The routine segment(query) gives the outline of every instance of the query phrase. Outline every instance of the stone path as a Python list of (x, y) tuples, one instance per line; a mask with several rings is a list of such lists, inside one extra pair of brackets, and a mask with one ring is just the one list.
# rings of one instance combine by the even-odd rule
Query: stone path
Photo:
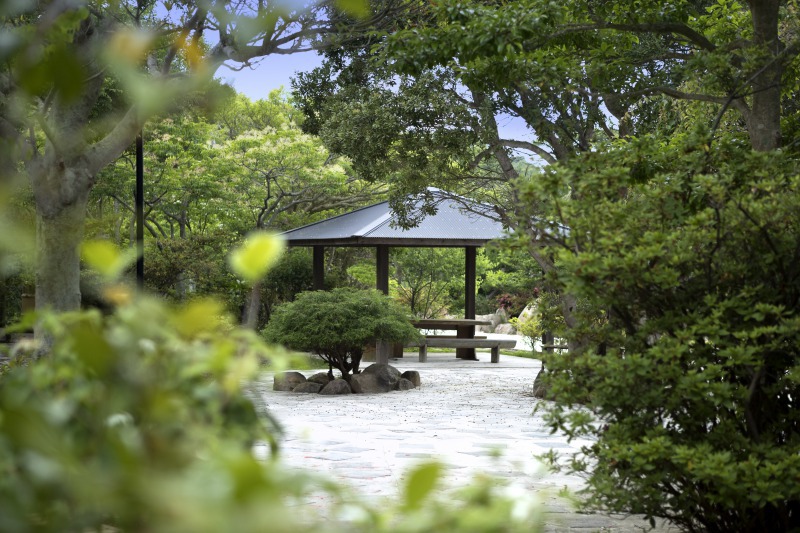
[[(640, 517), (616, 517), (575, 513), (569, 502), (558, 495), (560, 489), (576, 490), (583, 486), (581, 478), (548, 472), (534, 457), (551, 449), (565, 453), (574, 452), (587, 441), (568, 442), (563, 435), (551, 435), (540, 415), (533, 413), (537, 400), (530, 396), (531, 383), (540, 367), (540, 361), (501, 355), (500, 364), (489, 364), (489, 353), (478, 354), (481, 361), (459, 361), (451, 354), (429, 354), (427, 363), (419, 363), (414, 353), (390, 363), (400, 370), (419, 370), (423, 386), (416, 390), (376, 395), (325, 396), (272, 391), (272, 375), (265, 374), (256, 388), (272, 413), (284, 426), (286, 436), (282, 444), (284, 461), (290, 466), (326, 474), (346, 484), (366, 498), (394, 497), (400, 489), (404, 473), (416, 463), (435, 458), (448, 465), (448, 486), (464, 486), (478, 473), (486, 473), (506, 479), (513, 488), (537, 495), (546, 508), (545, 530), (549, 532), (574, 531), (642, 531), (650, 526)], [(325, 506), (324, 498), (320, 497), (313, 505)], [(678, 531), (662, 525), (656, 531)]]

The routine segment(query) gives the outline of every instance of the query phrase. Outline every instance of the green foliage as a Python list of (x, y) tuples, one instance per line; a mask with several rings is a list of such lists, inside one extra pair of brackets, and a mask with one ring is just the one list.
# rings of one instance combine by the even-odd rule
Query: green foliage
[(148, 244), (145, 248), (145, 288), (173, 301), (183, 301), (192, 295), (216, 295), (224, 301), (232, 313), (243, 304), (246, 288), (225, 265), (227, 253), (233, 245), (233, 236), (219, 233), (214, 233), (204, 236), (192, 236), (186, 239), (170, 239), (159, 242), (157, 246)]
[(790, 530), (800, 525), (794, 510), (800, 500), (799, 382), (800, 282), (797, 254), (800, 232), (799, 172), (796, 160), (783, 152), (759, 153), (743, 150), (737, 141), (721, 141), (714, 147), (677, 138), (671, 146), (645, 137), (579, 158), (568, 166), (550, 169), (522, 191), (528, 205), (542, 205), (569, 230), (553, 231), (553, 225), (540, 224), (560, 267), (548, 277), (553, 286), (576, 296), (575, 326), (560, 331), (576, 349), (565, 355), (548, 356), (546, 380), (557, 402), (546, 407), (552, 429), (597, 439), (566, 469), (589, 472), (588, 503), (605, 509), (666, 517), (687, 530), (730, 531)]
[[(145, 278), (147, 287), (172, 299), (182, 300), (191, 295), (217, 295), (224, 299), (229, 311), (239, 313), (244, 306), (250, 307), (244, 287), (223, 265), (230, 249), (255, 228), (286, 229), (312, 222), (323, 216), (366, 203), (382, 186), (371, 186), (351, 174), (347, 161), (333, 156), (323, 148), (319, 139), (301, 132), (297, 124), (302, 117), (282, 91), (273, 91), (266, 99), (253, 101), (228, 89), (230, 93), (211, 110), (191, 100), (173, 113), (151, 120), (144, 130), (146, 227)], [(121, 246), (130, 245), (133, 238), (133, 154), (127, 154), (101, 173), (101, 179), (92, 194), (88, 234), (113, 240)], [(275, 288), (275, 279), (266, 281), (270, 286), (261, 290), (259, 323), (265, 323), (274, 305), (309, 286)], [(310, 268), (310, 258), (307, 268), (294, 261), (299, 276)]]
[(307, 249), (296, 248), (288, 250), (268, 273), (261, 285), (263, 303), (266, 307), (267, 317), (271, 316), (272, 308), (280, 303), (292, 301), (297, 294), (311, 289), (313, 282), (313, 270), (311, 252)]
[[(396, 292), (398, 299), (410, 309), (412, 315), (418, 318), (436, 318), (463, 308), (464, 280), (464, 250), (427, 248), (393, 249), (391, 256), (393, 288)], [(475, 269), (482, 275), (486, 267), (485, 257), (481, 253)]]
[(516, 240), (512, 238), (495, 246), (485, 249), (484, 253), (491, 266), (485, 270), (484, 278), (480, 285), (479, 292), (484, 294), (491, 300), (491, 308), (486, 312), (493, 312), (498, 308), (497, 299), (500, 295), (507, 294), (512, 296), (512, 307), (510, 314), (515, 315), (519, 314), (525, 306), (539, 296), (543, 280), (543, 274), (540, 267), (526, 250), (515, 246)]
[(331, 369), (336, 367), (345, 379), (349, 379), (350, 373), (358, 373), (360, 361), (365, 347), (378, 341), (403, 342), (418, 338), (419, 333), (410, 323), (404, 312), (395, 301), (375, 290), (357, 290), (346, 288), (338, 288), (331, 291), (316, 291), (299, 294), (295, 301), (281, 305), (274, 312), (272, 318), (263, 332), (269, 342), (279, 343), (291, 348), (315, 353), (328, 363)]
[(541, 316), (537, 310), (532, 315), (527, 317), (524, 319), (520, 317), (512, 317), (509, 321), (518, 333), (526, 338), (531, 346), (535, 346), (535, 343), (542, 340), (542, 336), (547, 331), (542, 326)]
[[(296, 531), (433, 532), (447, 530), (483, 532), (500, 531), (530, 531), (540, 508), (504, 490), (498, 482), (482, 477), (457, 494), (458, 502), (437, 490), (447, 485), (442, 466), (426, 464), (411, 471), (398, 501), (379, 502), (354, 499), (330, 481), (283, 470), (276, 447), (281, 432), (266, 412), (257, 411), (241, 384), (253, 378), (260, 359), (265, 357), (282, 368), (282, 355), (262, 345), (252, 332), (232, 327), (215, 302), (199, 302), (183, 308), (169, 308), (155, 299), (130, 299), (107, 317), (93, 310), (41, 317), (54, 332), (53, 352), (45, 359), (13, 361), (0, 369), (0, 527), (5, 531), (126, 530), (214, 532), (223, 531)], [(332, 511), (324, 516), (302, 506), (310, 496), (322, 492), (330, 497)], [(255, 459), (252, 446), (271, 443), (273, 452), (268, 460)], [(31, 344), (16, 347), (17, 355), (36, 348)]]
[[(466, 486), (454, 491), (447, 487), (444, 467), (437, 463), (424, 463), (410, 471), (403, 488), (403, 497), (399, 505), (379, 514), (374, 514), (350, 525), (353, 531), (360, 532), (386, 531), (406, 533), (415, 533), (448, 531), (471, 533), (509, 533), (542, 531), (542, 508), (531, 495), (510, 490), (500, 482), (485, 476), (477, 476)], [(444, 498), (439, 491), (446, 491)]]
[(242, 245), (231, 253), (229, 263), (234, 272), (248, 283), (253, 284), (261, 280), (273, 264), (279, 260), (285, 248), (285, 244), (282, 238), (273, 233), (261, 232), (253, 232)]
[[(138, 299), (105, 318), (97, 310), (41, 317), (53, 334), (54, 344), (48, 358), (15, 364), (1, 376), (0, 405), (0, 529), (18, 531), (58, 531), (112, 526), (127, 529), (213, 530), (235, 522), (246, 530), (258, 530), (266, 524), (285, 524), (290, 519), (276, 499), (268, 496), (277, 492), (289, 496), (299, 485), (285, 485), (276, 467), (255, 460), (249, 448), (257, 441), (275, 442), (277, 427), (266, 418), (259, 418), (240, 386), (252, 376), (265, 349), (251, 333), (230, 328), (217, 306), (200, 303), (174, 311), (151, 299)], [(204, 487), (227, 487), (222, 491), (198, 491), (199, 479)]]

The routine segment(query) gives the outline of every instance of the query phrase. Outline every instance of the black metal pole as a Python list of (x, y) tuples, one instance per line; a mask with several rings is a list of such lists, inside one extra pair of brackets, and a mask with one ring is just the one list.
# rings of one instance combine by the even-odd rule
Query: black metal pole
[(144, 198), (143, 173), (143, 142), (142, 131), (141, 128), (136, 138), (136, 176), (135, 199), (136, 235), (137, 260), (136, 267), (136, 274), (137, 286), (142, 289), (144, 282)]

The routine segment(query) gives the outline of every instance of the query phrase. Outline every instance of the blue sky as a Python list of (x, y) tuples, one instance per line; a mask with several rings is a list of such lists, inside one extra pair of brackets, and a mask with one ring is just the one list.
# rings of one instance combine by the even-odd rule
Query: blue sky
[(232, 85), (236, 90), (254, 100), (266, 98), (269, 92), (282, 86), (286, 89), (287, 93), (291, 91), (291, 84), (290, 79), (296, 72), (308, 71), (321, 64), (321, 57), (315, 51), (285, 55), (269, 55), (253, 67), (236, 72), (229, 69), (224, 66), (217, 71), (217, 77)]

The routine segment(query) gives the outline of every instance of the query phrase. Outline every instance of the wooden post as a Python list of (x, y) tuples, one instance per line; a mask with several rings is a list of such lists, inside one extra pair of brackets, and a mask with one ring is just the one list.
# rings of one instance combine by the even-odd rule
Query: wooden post
[[(465, 319), (475, 319), (476, 291), (476, 263), (477, 247), (465, 247)], [(475, 348), (456, 348), (456, 354), (457, 358), (464, 359), (476, 359)], [(461, 328), (457, 331), (457, 337), (474, 338), (475, 330), (474, 325), (469, 327)]]
[(388, 295), (389, 291), (389, 247), (385, 245), (380, 245), (376, 247), (376, 288), (384, 294)]
[(389, 359), (392, 348), (392, 343), (384, 341), (377, 341), (376, 350), (376, 363), (385, 365), (389, 363)]
[(476, 263), (477, 247), (465, 247), (465, 319), (475, 319), (476, 294)]
[(313, 290), (324, 290), (324, 246), (313, 246)]
[[(388, 295), (389, 291), (389, 247), (385, 245), (380, 245), (376, 247), (376, 288), (384, 294)], [(378, 364), (388, 364), (393, 351), (393, 344), (379, 340), (376, 347), (376, 360)]]

